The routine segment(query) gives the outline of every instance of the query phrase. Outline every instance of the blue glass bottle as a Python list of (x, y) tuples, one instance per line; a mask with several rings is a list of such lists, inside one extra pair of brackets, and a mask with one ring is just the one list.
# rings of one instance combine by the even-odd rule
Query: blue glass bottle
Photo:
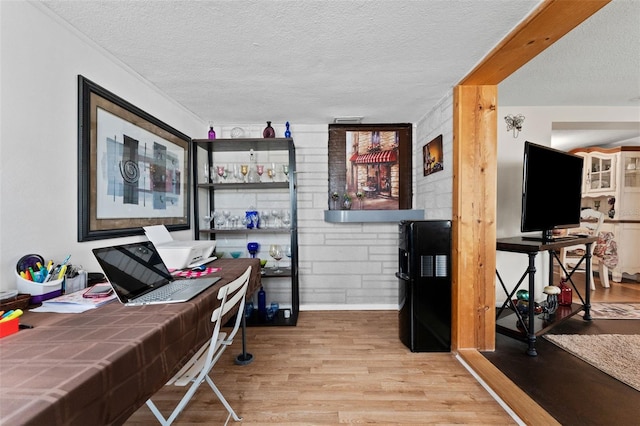
[(258, 293), (258, 311), (261, 315), (265, 315), (266, 313), (266, 294), (263, 288), (264, 287), (261, 287)]
[(285, 138), (290, 138), (291, 136), (290, 127), (290, 123), (287, 121), (285, 125), (286, 127), (286, 129), (284, 133)]

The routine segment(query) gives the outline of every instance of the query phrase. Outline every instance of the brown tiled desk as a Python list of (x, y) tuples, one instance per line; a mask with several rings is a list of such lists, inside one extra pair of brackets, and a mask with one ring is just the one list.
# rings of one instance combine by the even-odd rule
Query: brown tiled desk
[(221, 271), (215, 274), (223, 277), (214, 286), (189, 302), (173, 304), (127, 307), (115, 301), (96, 309), (79, 314), (66, 314), (26, 312), (21, 321), (35, 327), (0, 339), (0, 425), (58, 425), (67, 424), (76, 425), (121, 424), (172, 377), (178, 369), (211, 335), (211, 313), (218, 303), (216, 295), (220, 287), (241, 275), (250, 264), (253, 268), (248, 291), (250, 295), (261, 286), (259, 259), (218, 259), (213, 265), (221, 267)]

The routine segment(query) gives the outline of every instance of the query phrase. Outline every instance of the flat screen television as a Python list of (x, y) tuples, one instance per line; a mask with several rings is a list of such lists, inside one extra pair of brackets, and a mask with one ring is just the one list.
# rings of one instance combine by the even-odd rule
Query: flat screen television
[(531, 232), (538, 231), (542, 233), (541, 237), (525, 237), (529, 239), (544, 241), (554, 240), (553, 230), (565, 228), (578, 227), (580, 223), (581, 199), (583, 168), (583, 158), (558, 150), (526, 141), (524, 148), (521, 226), (521, 232)]

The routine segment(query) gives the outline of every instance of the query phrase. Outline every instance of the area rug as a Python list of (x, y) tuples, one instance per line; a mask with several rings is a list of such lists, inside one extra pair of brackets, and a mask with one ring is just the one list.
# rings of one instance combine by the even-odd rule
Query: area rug
[(561, 335), (545, 334), (544, 338), (570, 353), (620, 381), (640, 391), (640, 335), (603, 334), (595, 335)]
[[(640, 303), (592, 303), (590, 311), (592, 319), (640, 319)], [(585, 314), (582, 311), (580, 315)]]

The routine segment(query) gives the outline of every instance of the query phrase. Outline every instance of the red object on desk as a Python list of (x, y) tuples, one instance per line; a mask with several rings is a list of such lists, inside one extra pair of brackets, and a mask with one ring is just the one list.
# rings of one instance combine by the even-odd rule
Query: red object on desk
[(13, 334), (19, 331), (19, 318), (14, 318), (14, 319), (2, 322), (0, 322), (0, 338), (3, 337)]

